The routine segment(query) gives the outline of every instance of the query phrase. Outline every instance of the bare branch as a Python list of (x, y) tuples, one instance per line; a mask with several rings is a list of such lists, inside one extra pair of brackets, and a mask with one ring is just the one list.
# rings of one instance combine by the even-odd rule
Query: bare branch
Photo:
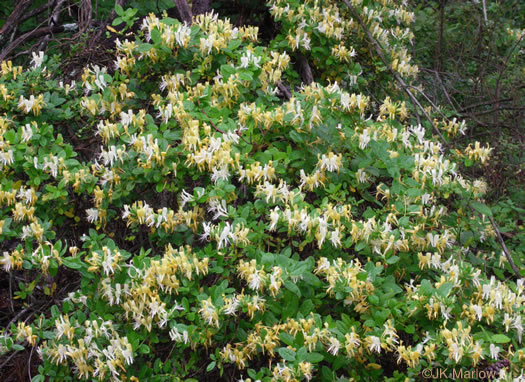
[(500, 232), (495, 222), (491, 216), (487, 215), (490, 221), (503, 249), (503, 251), (512, 269), (518, 278), (522, 277), (519, 270), (515, 264), (507, 248)]
[(307, 59), (302, 53), (298, 51), (296, 54), (298, 69), (302, 82), (307, 85), (310, 85), (314, 80), (310, 66)]
[[(32, 39), (47, 35), (53, 33), (60, 33), (65, 31), (67, 27), (71, 27), (71, 25), (61, 25), (57, 26), (49, 26), (35, 29), (20, 36), (16, 39), (7, 47), (0, 53), (0, 61), (2, 61), (15, 49), (20, 45), (26, 41)], [(76, 30), (76, 23), (75, 28)]]
[(291, 93), (289, 89), (288, 89), (280, 80), (277, 85), (283, 96), (288, 100), (291, 98)]
[(51, 0), (51, 1), (38, 7), (33, 9), (25, 14), (20, 18), (20, 23), (21, 23), (27, 20), (32, 17), (37, 15), (41, 13), (47, 9), (51, 8), (51, 7), (55, 1)]
[(187, 24), (191, 25), (192, 23), (192, 13), (186, 0), (174, 0), (176, 12), (177, 12), (177, 16), (179, 20)]
[(0, 43), (5, 40), (7, 36), (11, 34), (11, 32), (15, 30), (21, 22), (22, 16), (26, 10), (31, 4), (33, 0), (22, 0), (16, 5), (14, 10), (9, 16), (2, 27), (0, 29)]
[(482, 0), (482, 4), (483, 12), (484, 17), (485, 25), (488, 25), (488, 21), (486, 5), (486, 0)]

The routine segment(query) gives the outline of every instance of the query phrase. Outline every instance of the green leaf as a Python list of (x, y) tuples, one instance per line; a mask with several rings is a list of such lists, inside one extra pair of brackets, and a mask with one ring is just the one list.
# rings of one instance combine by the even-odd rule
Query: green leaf
[(391, 257), (386, 260), (387, 264), (394, 264), (396, 263), (401, 259), (397, 256), (393, 256)]
[(283, 332), (282, 331), (279, 335), (280, 340), (287, 345), (292, 346), (294, 346), (293, 345), (295, 341), (295, 337), (287, 333)]
[(432, 293), (434, 289), (429, 281), (430, 280), (423, 279), (420, 286), (420, 291), (423, 295), (430, 296)]
[(208, 372), (212, 371), (215, 367), (216, 366), (216, 362), (214, 361), (213, 361), (207, 366), (206, 371)]
[(438, 295), (439, 295), (444, 298), (448, 296), (450, 292), (453, 288), (455, 286), (451, 283), (447, 282), (442, 285), (441, 285), (437, 291)]
[(285, 288), (292, 292), (293, 293), (298, 297), (301, 297), (301, 292), (299, 288), (298, 288), (296, 284), (289, 280), (285, 280), (284, 283)]
[(292, 350), (287, 348), (280, 348), (279, 347), (278, 352), (280, 355), (284, 360), (292, 362), (295, 361), (296, 356), (295, 358), (296, 353)]
[(81, 269), (83, 265), (82, 261), (78, 258), (74, 257), (67, 257), (62, 259), (63, 264), (67, 267), (73, 269), (77, 269), (75, 270)]
[(317, 363), (321, 362), (324, 358), (325, 357), (321, 354), (316, 352), (311, 352), (313, 353), (309, 353), (306, 358), (307, 361), (313, 363)]
[(493, 216), (492, 213), (491, 209), (486, 205), (482, 203), (476, 201), (472, 201), (470, 204), (475, 210), (487, 216)]
[(152, 49), (153, 47), (153, 45), (148, 43), (142, 43), (138, 46), (137, 51), (137, 52), (142, 53), (146, 52)]
[(506, 343), (510, 342), (510, 338), (505, 335), (501, 334), (496, 334), (491, 337), (491, 341), (494, 343), (503, 344), (501, 343)]
[(115, 13), (116, 11), (117, 15), (122, 16), (124, 13), (124, 11), (121, 5), (117, 4), (115, 6)]

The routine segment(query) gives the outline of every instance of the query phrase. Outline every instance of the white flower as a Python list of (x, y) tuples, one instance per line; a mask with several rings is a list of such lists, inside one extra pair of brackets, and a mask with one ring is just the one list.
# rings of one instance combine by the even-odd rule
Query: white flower
[(481, 321), (482, 317), (482, 310), (481, 306), (474, 304), (473, 303), (472, 307), (477, 317), (478, 321)]
[(514, 318), (514, 322), (512, 323), (512, 327), (517, 330), (519, 342), (521, 343), (523, 330), (522, 319), (521, 315), (519, 314)]
[(87, 218), (88, 222), (93, 223), (97, 221), (99, 216), (99, 212), (98, 209), (94, 208), (92, 208), (86, 210), (87, 214)]
[(336, 247), (336, 248), (341, 246), (340, 233), (338, 228), (335, 229), (335, 230), (331, 232), (330, 240), (333, 246)]
[(370, 336), (370, 341), (369, 350), (372, 351), (379, 353), (381, 352), (381, 345), (380, 338), (376, 336)]
[(205, 241), (209, 239), (210, 238), (211, 224), (212, 223), (203, 222), (202, 224), (203, 228), (203, 232), (200, 236), (200, 240), (203, 241)]
[(275, 207), (274, 210), (271, 211), (270, 215), (270, 219), (271, 221), (269, 229), (270, 231), (274, 231), (279, 220), (280, 214), (279, 216), (279, 211), (280, 211), (278, 207)]
[(210, 199), (209, 203), (208, 212), (211, 212), (215, 214), (212, 219), (216, 220), (220, 217), (228, 217), (228, 213), (227, 209), (226, 200)]
[(232, 231), (232, 227), (230, 223), (226, 222), (225, 226), (218, 239), (219, 241), (218, 245), (218, 249), (220, 249), (230, 244), (230, 239), (234, 241), (235, 238)]
[(175, 32), (175, 39), (178, 45), (182, 47), (186, 46), (186, 45), (190, 38), (191, 29), (187, 26), (185, 25), (181, 25)]
[(35, 95), (31, 95), (29, 99), (26, 99), (22, 96), (20, 96), (18, 107), (21, 108), (25, 109), (25, 113), (29, 113), (32, 109), (36, 100), (34, 96)]
[(425, 129), (420, 125), (419, 125), (416, 127), (414, 126), (410, 128), (410, 130), (416, 137), (419, 143), (419, 144), (423, 144), (425, 132)]
[(5, 165), (9, 165), (13, 163), (14, 161), (13, 155), (13, 151), (11, 150), (6, 151), (8, 152), (0, 152), (0, 163), (5, 166)]
[(193, 195), (192, 195), (188, 193), (183, 189), (181, 195), (181, 206), (183, 209), (186, 203), (190, 202), (194, 201)]
[(489, 348), (490, 350), (490, 355), (495, 361), (498, 357), (498, 355), (500, 351), (500, 349), (499, 347), (494, 345), (495, 344), (491, 344)]
[(216, 185), (217, 181), (222, 180), (226, 181), (230, 178), (230, 173), (227, 165), (224, 165), (219, 168), (215, 167), (215, 165), (212, 169), (212, 172), (211, 179)]
[(45, 52), (41, 51), (37, 53), (39, 54), (38, 55), (34, 52), (32, 52), (32, 57), (31, 64), (33, 65), (33, 69), (35, 69), (41, 66), (43, 62), (44, 58), (44, 53)]
[(9, 272), (11, 269), (13, 265), (11, 258), (8, 252), (4, 250), (3, 254), (3, 258), (0, 259), (0, 264), (2, 264), (4, 271)]
[(255, 272), (249, 275), (248, 279), (248, 283), (251, 289), (258, 291), (261, 287), (262, 279), (260, 275), (258, 270), (255, 270)]
[(97, 77), (97, 79), (95, 80), (95, 84), (102, 92), (107, 85), (103, 74), (99, 74)]
[(31, 128), (30, 124), (26, 124), (25, 126), (22, 126), (22, 142), (27, 142), (32, 138), (33, 134), (32, 128)]
[(330, 345), (328, 349), (328, 352), (335, 356), (336, 355), (338, 354), (340, 347), (340, 343), (338, 339), (334, 337), (332, 337), (328, 340), (330, 341)]
[(367, 146), (371, 139), (368, 133), (368, 129), (364, 129), (363, 133), (359, 135), (359, 148), (362, 150), (364, 150)]
[(453, 357), (456, 363), (460, 361), (463, 355), (463, 348), (461, 347), (456, 343), (452, 343), (451, 348), (451, 354)]

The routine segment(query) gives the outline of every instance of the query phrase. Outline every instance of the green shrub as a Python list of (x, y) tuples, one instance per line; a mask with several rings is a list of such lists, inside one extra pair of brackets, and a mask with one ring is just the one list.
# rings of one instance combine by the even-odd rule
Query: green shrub
[[(333, 380), (338, 378), (416, 380), (426, 367), (473, 370), (506, 358), (512, 363), (506, 374), (517, 376), (525, 361), (522, 344), (523, 281), (502, 283), (475, 262), (474, 249), (495, 233), (483, 215), (492, 213), (482, 200), (487, 185), (481, 180), (465, 180), (456, 170), (456, 160), (488, 160), (490, 149), (475, 144), (465, 152), (448, 151), (421, 126), (410, 126), (408, 109), (382, 63), (370, 59), (364, 35), (344, 9), (326, 2), (270, 1), (271, 11), (290, 38), (277, 37), (268, 47), (257, 45), (257, 29), (233, 25), (212, 15), (199, 16), (190, 28), (171, 18), (146, 17), (136, 41), (117, 41), (115, 68), (86, 67), (80, 84), (63, 85), (51, 76), (59, 59), (35, 57), (34, 67), (26, 70), (3, 63), (0, 82), (1, 142), (0, 238), (11, 246), (0, 261), (6, 271), (33, 270), (51, 281), (62, 268), (78, 276), (78, 288), (30, 323), (13, 323), (2, 336), (3, 351), (20, 350), (20, 344), (36, 346), (43, 361), (35, 380), (166, 380), (214, 377), (260, 380)], [(393, 38), (412, 17), (403, 7), (389, 2), (352, 2), (378, 39), (388, 45), (387, 56), (400, 75), (413, 74), (403, 38)], [(297, 46), (313, 61), (314, 70), (323, 74), (322, 82), (303, 86), (285, 100), (278, 92), (279, 85), (298, 82), (290, 63)], [(385, 95), (384, 102), (371, 101), (374, 95), (351, 91), (353, 86), (365, 87), (369, 78)], [(460, 123), (437, 124), (454, 136), (461, 128)], [(358, 76), (342, 83), (335, 82), (339, 76)], [(357, 58), (339, 52), (356, 50)], [(337, 62), (336, 74), (328, 69)]]

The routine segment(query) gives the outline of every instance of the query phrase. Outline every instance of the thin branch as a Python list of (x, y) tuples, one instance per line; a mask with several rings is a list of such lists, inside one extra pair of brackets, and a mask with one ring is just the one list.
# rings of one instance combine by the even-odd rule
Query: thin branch
[(449, 103), (455, 112), (457, 113), (457, 109), (452, 101), (452, 99), (442, 81), (438, 71), (434, 71), (435, 76), (439, 83)]
[(497, 107), (492, 109), (483, 111), (470, 113), (469, 116), (472, 115), (477, 116), (489, 114), (493, 114), (492, 113), (504, 110), (525, 110), (525, 107), (512, 107), (500, 106), (502, 107)]
[(522, 277), (520, 272), (516, 265), (515, 264), (508, 250), (502, 237), (501, 233), (492, 217), (489, 215), (487, 215), (490, 221), (503, 249), (503, 251), (512, 269), (518, 278)]
[(513, 100), (513, 98), (504, 98), (506, 99), (502, 99), (487, 101), (482, 102), (471, 105), (466, 106), (459, 110), (460, 112), (464, 112), (470, 109), (475, 108), (480, 106), (493, 105), (491, 104), (499, 103), (508, 102)]
[(28, 374), (30, 382), (32, 380), (31, 371), (31, 361), (33, 352), (35, 348), (35, 346), (33, 346), (31, 350), (28, 362)]
[(486, 0), (482, 0), (482, 4), (483, 12), (484, 17), (485, 25), (488, 25), (488, 21), (486, 5)]
[(420, 110), (424, 116), (430, 123), (433, 128), (435, 133), (440, 137), (446, 147), (449, 148), (449, 145), (442, 133), (439, 130), (431, 118), (417, 99), (411, 92), (408, 86), (398, 73), (394, 70), (388, 62), (383, 54), (383, 49), (378, 41), (374, 38), (366, 25), (355, 9), (349, 2), (348, 0), (342, 0), (349, 9), (352, 16), (356, 19), (358, 23), (364, 31), (368, 39), (373, 46), (377, 54), (381, 60), (385, 64), (396, 80), (407, 94), (412, 101)]

